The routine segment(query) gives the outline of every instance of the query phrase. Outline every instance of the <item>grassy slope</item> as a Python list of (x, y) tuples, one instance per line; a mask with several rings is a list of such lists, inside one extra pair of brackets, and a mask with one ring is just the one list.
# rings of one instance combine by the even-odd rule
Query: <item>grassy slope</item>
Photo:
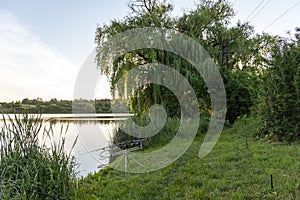
[[(79, 187), (77, 199), (120, 199), (300, 199), (300, 179), (299, 175), (300, 169), (300, 144), (291, 145), (270, 143), (254, 139), (250, 137), (255, 128), (255, 120), (241, 120), (232, 128), (224, 130), (219, 141), (211, 153), (202, 160), (197, 157), (203, 137), (196, 138), (192, 145), (184, 155), (174, 163), (167, 167), (158, 171), (144, 174), (126, 174), (110, 169), (105, 169), (96, 174), (89, 176), (79, 183)], [(270, 185), (270, 174), (273, 175), (274, 188), (272, 189)]]

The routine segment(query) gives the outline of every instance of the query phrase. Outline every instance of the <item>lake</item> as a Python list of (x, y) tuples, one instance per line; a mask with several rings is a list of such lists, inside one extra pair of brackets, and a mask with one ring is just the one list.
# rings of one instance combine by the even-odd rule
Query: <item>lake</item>
[[(78, 140), (72, 152), (76, 160), (79, 165), (79, 176), (85, 176), (89, 173), (94, 172), (99, 170), (98, 166), (105, 165), (109, 163), (109, 158), (104, 159), (99, 157), (99, 152), (93, 150), (108, 146), (110, 143), (112, 135), (114, 131), (118, 125), (118, 121), (125, 119), (131, 115), (127, 113), (123, 114), (107, 113), (109, 114), (43, 114), (42, 118), (47, 120), (52, 119), (52, 125), (54, 134), (54, 138), (58, 141), (60, 137), (61, 129), (66, 130), (67, 128), (66, 137), (66, 142), (65, 146), (67, 153), (71, 150), (73, 143), (78, 135)], [(45, 123), (45, 127), (50, 127), (50, 123), (49, 121)], [(5, 119), (9, 116), (13, 117), (13, 115), (5, 115)], [(0, 124), (2, 128), (3, 120), (0, 120)]]

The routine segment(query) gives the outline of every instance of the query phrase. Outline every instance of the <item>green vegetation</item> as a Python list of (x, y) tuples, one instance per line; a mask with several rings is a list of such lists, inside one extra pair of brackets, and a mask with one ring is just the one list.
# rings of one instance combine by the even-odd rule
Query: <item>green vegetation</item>
[[(300, 194), (300, 179), (298, 175), (300, 169), (299, 154), (300, 143), (276, 143), (263, 139), (255, 138), (258, 123), (255, 118), (251, 117), (239, 119), (231, 128), (225, 128), (217, 144), (211, 153), (203, 159), (198, 159), (198, 152), (203, 141), (203, 134), (199, 133), (194, 142), (183, 156), (167, 167), (155, 172), (140, 174), (127, 174), (108, 168), (104, 169), (97, 173), (88, 175), (85, 179), (76, 180), (74, 170), (74, 160), (63, 152), (64, 139), (58, 146), (52, 146), (52, 150), (48, 150), (42, 145), (37, 143), (37, 131), (42, 129), (40, 118), (30, 118), (26, 116), (22, 119), (15, 119), (14, 126), (1, 130), (1, 144), (2, 148), (0, 161), (1, 179), (0, 189), (1, 199), (53, 199), (42, 194), (73, 199), (208, 199), (296, 199)], [(161, 148), (171, 138), (161, 134), (151, 141), (153, 145), (148, 145), (141, 151), (148, 152)], [(172, 119), (168, 124), (170, 133), (174, 133), (178, 124)], [(47, 131), (45, 136), (49, 138), (52, 133)], [(270, 174), (273, 178), (273, 188), (271, 187)], [(15, 145), (11, 145), (11, 141), (15, 141)]]
[[(28, 113), (33, 113), (56, 114), (69, 114), (73, 113), (72, 106), (73, 101), (67, 100), (58, 100), (54, 98), (49, 101), (44, 101), (40, 98), (35, 99), (31, 100), (26, 98), (21, 101), (11, 102), (10, 103), (4, 102), (0, 102), (0, 112), (5, 113), (21, 113), (25, 111)], [(81, 99), (79, 100), (75, 100), (76, 104), (74, 104), (74, 110), (79, 113), (92, 113), (96, 111), (96, 113), (111, 113), (111, 99), (91, 100), (85, 100)]]
[[(218, 142), (210, 154), (203, 159), (198, 159), (198, 152), (203, 140), (203, 135), (199, 135), (184, 155), (171, 165), (158, 171), (149, 173), (139, 174), (127, 174), (108, 168), (90, 176), (79, 182), (78, 199), (85, 199), (160, 199), (251, 199), (297, 199), (300, 195), (300, 179), (299, 175), (300, 165), (299, 159), (300, 153), (300, 144), (274, 143), (254, 138), (257, 126), (257, 121), (251, 117), (238, 120), (232, 128), (226, 128), (223, 132)], [(163, 145), (147, 148), (142, 151), (152, 151), (162, 147)], [(271, 188), (270, 174), (273, 178), (273, 188)]]
[[(43, 121), (40, 117), (30, 117), (27, 113), (22, 116), (11, 118), (7, 121), (4, 119), (4, 125), (0, 132), (0, 145), (1, 149), (0, 154), (0, 199), (30, 199), (34, 200), (41, 199), (53, 199), (53, 196), (57, 197), (66, 198), (73, 197), (76, 193), (76, 164), (73, 156), (65, 151), (65, 140), (63, 126), (61, 130), (60, 141), (54, 141), (54, 134), (51, 127), (45, 129), (41, 135), (43, 128)], [(74, 146), (76, 141), (75, 139)]]
[[(153, 63), (159, 63), (172, 67), (183, 75), (188, 80), (199, 100), (199, 110), (211, 109), (209, 92), (205, 83), (200, 74), (193, 68), (189, 62), (174, 53), (157, 49), (147, 48), (124, 53), (122, 56), (112, 61), (112, 55), (109, 48), (105, 48), (106, 41), (117, 34), (130, 29), (148, 27), (157, 27), (175, 30), (190, 37), (200, 44), (211, 55), (222, 74), (227, 94), (228, 111), (226, 117), (232, 125), (239, 116), (250, 113), (250, 107), (254, 105), (257, 100), (257, 78), (256, 73), (260, 67), (264, 66), (268, 60), (265, 55), (266, 51), (273, 45), (273, 37), (265, 34), (257, 35), (254, 32), (254, 28), (247, 23), (230, 24), (230, 21), (234, 15), (233, 9), (227, 1), (223, 0), (214, 1), (210, 0), (201, 0), (195, 9), (178, 18), (171, 17), (172, 6), (167, 1), (141, 0), (134, 0), (129, 4), (133, 14), (128, 16), (122, 21), (112, 19), (111, 23), (98, 27), (95, 38), (97, 45), (97, 59), (99, 67), (109, 78), (113, 95), (116, 92), (125, 99), (130, 99), (130, 103), (134, 112), (139, 113), (147, 113), (150, 106), (154, 104), (162, 104), (168, 112), (169, 116), (178, 118), (181, 114), (177, 112), (179, 107), (178, 101), (174, 95), (163, 86), (153, 84), (149, 84), (139, 90), (134, 90), (134, 96), (132, 97), (133, 91), (125, 87), (129, 85), (132, 80), (126, 79), (127, 81), (122, 88), (115, 85), (122, 75), (126, 77), (128, 71), (142, 64)], [(158, 42), (169, 44), (166, 42), (171, 39), (167, 37)], [(183, 44), (181, 49), (187, 49), (191, 48)], [(156, 43), (153, 38), (148, 38)], [(137, 79), (133, 81), (142, 81)]]
[[(248, 22), (231, 24), (231, 20), (234, 15), (234, 11), (230, 3), (225, 0), (200, 0), (195, 9), (185, 13), (181, 17), (175, 18), (170, 15), (173, 7), (167, 0), (131, 0), (128, 5), (133, 13), (122, 20), (113, 20), (109, 23), (97, 28), (95, 39), (97, 46), (97, 59), (99, 67), (109, 79), (113, 96), (116, 92), (121, 99), (126, 99), (132, 111), (140, 116), (147, 115), (151, 106), (155, 104), (163, 105), (171, 118), (180, 118), (180, 106), (174, 94), (163, 86), (149, 83), (138, 89), (127, 88), (133, 84), (137, 85), (144, 80), (137, 77), (133, 80), (125, 78), (122, 86), (115, 86), (119, 79), (128, 75), (128, 71), (140, 65), (151, 63), (158, 63), (172, 67), (183, 75), (189, 82), (198, 99), (198, 104), (201, 114), (212, 111), (209, 92), (205, 83), (200, 74), (184, 59), (174, 53), (163, 50), (147, 48), (127, 52), (115, 59), (110, 48), (106, 48), (106, 42), (112, 37), (119, 33), (136, 28), (151, 27), (157, 27), (175, 30), (192, 38), (205, 48), (216, 63), (222, 76), (226, 91), (227, 105), (226, 119), (230, 124), (234, 124), (235, 120), (245, 115), (250, 115), (252, 108), (260, 122), (257, 134), (262, 137), (267, 136), (273, 139), (283, 141), (292, 141), (300, 139), (299, 89), (300, 81), (299, 75), (300, 57), (300, 29), (296, 29), (295, 37), (291, 35), (287, 38), (265, 34), (255, 34), (254, 29)], [(169, 45), (168, 40), (172, 40), (167, 34), (159, 33), (166, 36), (157, 41), (153, 37), (146, 38), (153, 42), (161, 42), (162, 46)], [(190, 49), (186, 45), (182, 42), (182, 49)]]
[(271, 53), (272, 59), (270, 66), (265, 72), (262, 77), (260, 99), (258, 106), (258, 118), (260, 122), (260, 130), (259, 135), (265, 135), (272, 139), (292, 142), (300, 139), (300, 29), (297, 29), (296, 39), (294, 40), (282, 38), (283, 39), (278, 40), (278, 44)]
[[(180, 117), (180, 106), (174, 94), (164, 86), (148, 84), (134, 91), (127, 88), (130, 82), (138, 84), (139, 78), (132, 80), (126, 79), (121, 87), (114, 86), (122, 76), (126, 76), (131, 69), (146, 63), (157, 63), (172, 66), (188, 80), (198, 99), (201, 121), (196, 139), (183, 156), (169, 166), (155, 172), (140, 174), (127, 174), (106, 168), (79, 181), (75, 179), (73, 158), (63, 152), (64, 141), (58, 146), (53, 145), (50, 151), (37, 142), (38, 132), (41, 128), (40, 119), (29, 118), (10, 120), (12, 127), (7, 126), (1, 131), (0, 188), (0, 198), (23, 198), (36, 199), (41, 198), (38, 192), (75, 199), (251, 199), (299, 199), (300, 193), (299, 161), (300, 115), (300, 28), (296, 29), (296, 35), (283, 38), (266, 34), (254, 34), (254, 28), (248, 23), (229, 24), (234, 14), (232, 6), (225, 0), (200, 0), (196, 8), (177, 18), (171, 17), (172, 5), (165, 0), (131, 0), (128, 5), (133, 13), (121, 21), (116, 20), (97, 28), (95, 40), (97, 45), (97, 59), (100, 70), (109, 78), (113, 95), (118, 94), (121, 99), (91, 101), (87, 100), (66, 101), (53, 99), (47, 103), (39, 99), (31, 100), (25, 99), (21, 102), (1, 103), (0, 110), (6, 113), (24, 111), (50, 113), (72, 113), (72, 107), (78, 112), (93, 112), (96, 103), (96, 112), (111, 112), (109, 105), (113, 104), (120, 108), (126, 103), (135, 114), (135, 120), (140, 126), (149, 123), (148, 111), (153, 104), (161, 104), (165, 107), (169, 117), (165, 126), (158, 134), (148, 139), (142, 151), (151, 152), (162, 147), (172, 139), (178, 128)], [(198, 152), (203, 141), (212, 111), (209, 93), (215, 91), (209, 91), (200, 75), (186, 60), (170, 52), (154, 49), (140, 49), (125, 53), (113, 61), (110, 48), (104, 48), (107, 41), (117, 34), (127, 30), (149, 26), (172, 29), (185, 34), (197, 41), (208, 51), (218, 67), (224, 81), (227, 98), (227, 106), (226, 127), (214, 149), (203, 159), (198, 159)], [(133, 139), (119, 128), (113, 138), (115, 143)], [(46, 136), (51, 135), (51, 130), (46, 132)], [(153, 43), (155, 38), (149, 38)], [(163, 43), (171, 38), (164, 39)], [(183, 45), (182, 48), (190, 48)]]
[[(201, 0), (193, 11), (186, 12), (183, 16), (176, 18), (171, 17), (172, 5), (165, 0), (158, 1), (150, 0), (131, 0), (128, 5), (133, 13), (121, 21), (113, 20), (108, 24), (98, 27), (95, 38), (97, 45), (97, 59), (99, 67), (109, 78), (112, 91), (125, 99), (129, 99), (132, 111), (139, 114), (136, 122), (142, 124), (152, 104), (161, 104), (165, 106), (170, 118), (166, 127), (142, 150), (151, 152), (160, 148), (171, 139), (168, 130), (176, 130), (177, 123), (180, 113), (178, 113), (178, 102), (169, 90), (159, 85), (149, 84), (133, 92), (126, 87), (127, 83), (122, 87), (114, 86), (121, 77), (127, 75), (129, 70), (142, 64), (151, 63), (159, 63), (174, 67), (178, 71), (187, 79), (192, 86), (199, 100), (198, 104), (202, 115), (205, 114), (196, 139), (186, 153), (175, 162), (167, 167), (155, 172), (140, 174), (126, 174), (108, 168), (87, 177), (79, 183), (78, 198), (83, 199), (297, 199), (300, 195), (299, 161), (300, 117), (299, 103), (300, 67), (300, 29), (296, 29), (295, 37), (290, 34), (288, 39), (266, 34), (254, 34), (254, 28), (247, 22), (243, 23), (239, 22), (235, 25), (230, 23), (231, 19), (234, 15), (233, 8), (227, 0)], [(141, 49), (125, 53), (113, 61), (109, 49), (105, 49), (105, 42), (117, 34), (127, 30), (149, 26), (173, 29), (189, 36), (201, 44), (209, 53), (216, 63), (223, 78), (227, 96), (227, 124), (217, 144), (207, 157), (201, 159), (197, 157), (211, 111), (209, 92), (204, 82), (198, 73), (182, 58), (172, 53), (155, 49)], [(131, 138), (120, 130), (116, 134), (114, 139), (117, 143)]]

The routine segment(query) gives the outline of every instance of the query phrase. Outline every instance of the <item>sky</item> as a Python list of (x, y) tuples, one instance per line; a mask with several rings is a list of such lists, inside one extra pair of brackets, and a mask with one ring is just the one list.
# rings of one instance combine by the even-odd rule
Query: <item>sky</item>
[[(1, 93), (0, 98), (0, 102), (21, 100), (25, 98), (40, 98), (47, 100), (52, 98), (63, 99), (73, 99), (74, 86), (80, 69), (83, 64), (95, 47), (94, 38), (97, 25), (101, 26), (113, 19), (122, 19), (129, 14), (129, 10), (126, 5), (129, 0), (112, 0), (108, 1), (100, 0), (42, 0), (38, 1), (34, 0), (0, 0), (0, 89)], [(275, 35), (280, 35), (284, 36), (287, 31), (293, 31), (295, 27), (300, 26), (300, 0), (287, 0), (283, 1), (279, 0), (231, 0), (237, 16), (232, 21), (233, 24), (240, 20), (243, 22), (248, 20), (254, 26), (257, 33), (266, 32)], [(175, 7), (172, 16), (180, 16), (184, 10), (187, 11), (195, 7), (195, 1), (181, 0), (172, 0)], [(101, 76), (95, 94), (95, 98), (109, 98), (109, 86), (104, 76)], [(95, 73), (99, 73), (95, 67)]]

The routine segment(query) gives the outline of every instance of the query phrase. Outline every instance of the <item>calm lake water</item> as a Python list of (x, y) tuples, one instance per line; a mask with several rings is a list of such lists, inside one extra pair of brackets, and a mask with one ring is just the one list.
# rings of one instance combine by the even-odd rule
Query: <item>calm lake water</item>
[[(74, 141), (78, 135), (78, 140), (72, 152), (76, 160), (79, 165), (79, 176), (85, 176), (89, 173), (94, 172), (99, 170), (98, 166), (108, 164), (109, 159), (104, 159), (99, 157), (99, 152), (93, 150), (108, 146), (110, 143), (112, 135), (118, 124), (118, 121), (123, 120), (130, 116), (129, 114), (75, 114), (77, 115), (69, 114), (44, 114), (41, 118), (48, 119), (52, 119), (52, 124), (54, 135), (54, 140), (59, 141), (61, 129), (66, 130), (67, 128), (66, 137), (66, 142), (65, 146), (68, 153), (70, 151)], [(49, 122), (45, 123), (45, 127), (50, 127), (50, 123)], [(4, 120), (0, 120), (1, 128)], [(4, 118), (8, 118), (7, 114)]]

